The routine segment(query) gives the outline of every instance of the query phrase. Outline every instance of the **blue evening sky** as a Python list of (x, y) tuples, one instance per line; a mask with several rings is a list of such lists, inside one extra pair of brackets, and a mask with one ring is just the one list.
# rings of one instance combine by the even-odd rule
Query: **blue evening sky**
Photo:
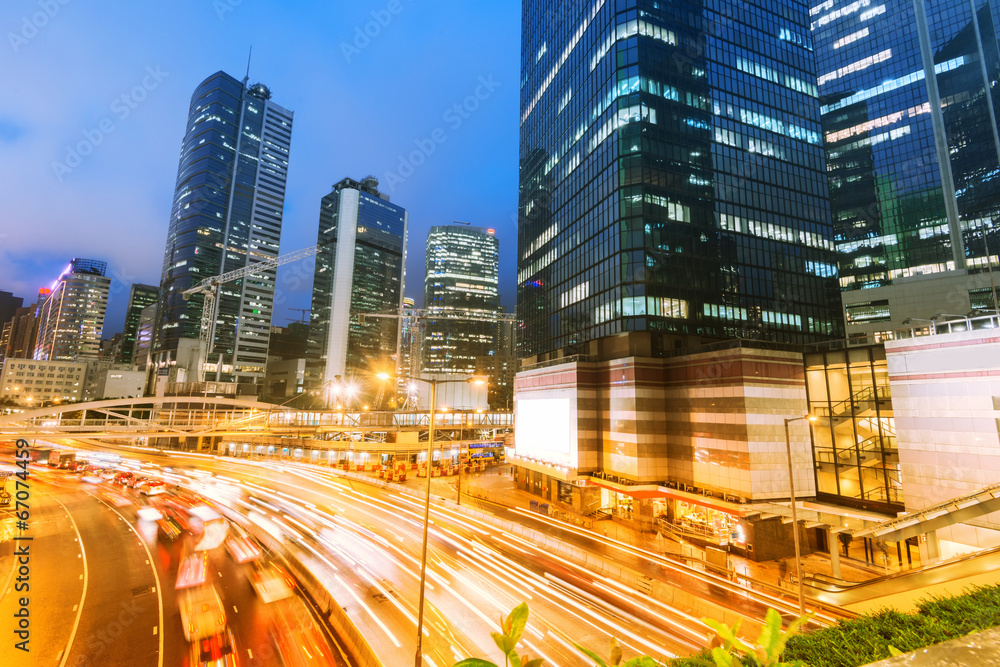
[[(106, 260), (113, 280), (105, 335), (121, 330), (131, 282), (158, 284), (179, 155), (191, 94), (198, 83), (220, 69), (242, 79), (252, 44), (251, 80), (269, 85), (275, 102), (295, 112), (281, 247), (282, 254), (316, 243), (320, 199), (342, 178), (375, 174), (392, 199), (410, 211), (406, 295), (422, 302), (425, 242), (429, 227), (458, 220), (496, 229), (501, 251), (500, 302), (512, 309), (515, 298), (520, 3), (513, 0), (396, 0), (348, 1), (180, 0), (132, 3), (108, 0), (5, 0), (0, 6), (0, 82), (0, 181), (3, 185), (3, 221), (0, 225), (0, 287), (32, 303), (39, 287), (50, 285), (73, 256)], [(309, 308), (313, 259), (280, 268), (275, 326), (301, 316), (290, 308)]]

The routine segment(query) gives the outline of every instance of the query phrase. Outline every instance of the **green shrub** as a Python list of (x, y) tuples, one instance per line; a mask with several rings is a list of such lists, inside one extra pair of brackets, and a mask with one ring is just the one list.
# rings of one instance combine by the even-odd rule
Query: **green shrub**
[(877, 614), (839, 622), (836, 626), (791, 638), (786, 645), (786, 659), (798, 659), (816, 667), (855, 667), (890, 657), (889, 645), (905, 652), (948, 639), (945, 629), (932, 618), (886, 610)]
[(939, 620), (952, 637), (962, 636), (969, 633), (1000, 625), (1000, 586), (982, 586), (968, 589), (965, 594), (951, 597), (930, 596), (920, 601), (917, 606), (920, 613)]

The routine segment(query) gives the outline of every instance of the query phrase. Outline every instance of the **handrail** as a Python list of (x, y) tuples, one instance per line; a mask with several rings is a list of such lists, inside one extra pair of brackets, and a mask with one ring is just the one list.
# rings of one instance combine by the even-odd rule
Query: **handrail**
[(846, 592), (855, 590), (894, 579), (901, 579), (932, 571), (964, 562), (995, 554), (1000, 552), (1000, 545), (972, 553), (959, 555), (950, 559), (926, 564), (918, 567), (882, 575), (860, 582), (850, 582), (820, 573), (807, 573), (803, 578), (803, 584), (831, 593)]

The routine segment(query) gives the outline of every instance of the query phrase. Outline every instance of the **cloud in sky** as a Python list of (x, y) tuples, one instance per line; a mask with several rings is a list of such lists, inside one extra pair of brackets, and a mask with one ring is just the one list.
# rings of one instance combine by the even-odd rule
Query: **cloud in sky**
[[(72, 256), (106, 260), (114, 280), (106, 332), (120, 330), (130, 282), (158, 284), (180, 149), (192, 92), (203, 79), (220, 69), (240, 78), (245, 73), (248, 50), (254, 46), (249, 79), (269, 85), (275, 102), (295, 112), (281, 249), (288, 252), (315, 244), (320, 200), (343, 177), (377, 176), (393, 200), (410, 211), (406, 294), (422, 302), (424, 243), (430, 226), (461, 220), (496, 229), (501, 243), (501, 299), (512, 308), (515, 292), (520, 3), (498, 0), (473, 3), (384, 0), (362, 3), (323, 2), (269, 3), (247, 0), (181, 0), (169, 3), (120, 3), (109, 0), (9, 0), (0, 7), (0, 71), (4, 71), (5, 94), (0, 97), (0, 181), (5, 184), (4, 224), (0, 225), (0, 287), (33, 302), (38, 287), (50, 284)], [(280, 303), (274, 325), (298, 318), (290, 309), (310, 307), (311, 262), (279, 269)]]

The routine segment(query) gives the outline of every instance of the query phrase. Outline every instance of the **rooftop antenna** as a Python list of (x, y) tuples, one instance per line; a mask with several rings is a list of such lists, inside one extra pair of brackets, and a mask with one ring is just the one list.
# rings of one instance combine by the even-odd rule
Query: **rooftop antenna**
[(244, 81), (244, 87), (248, 83), (249, 79), (250, 64), (252, 55), (252, 44), (249, 51), (246, 74)]

